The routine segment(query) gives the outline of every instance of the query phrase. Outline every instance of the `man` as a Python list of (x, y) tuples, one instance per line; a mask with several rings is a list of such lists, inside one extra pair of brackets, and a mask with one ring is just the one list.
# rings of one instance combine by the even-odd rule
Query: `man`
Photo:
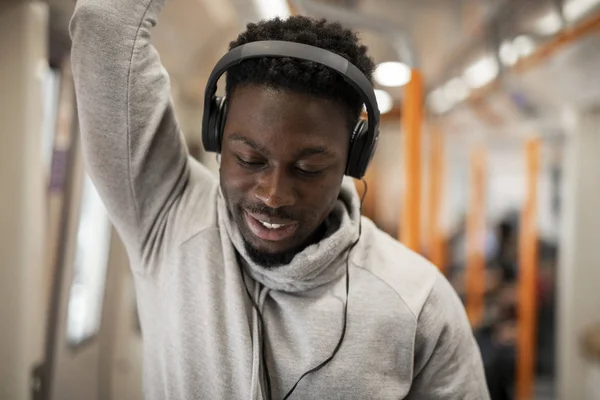
[[(221, 147), (220, 185), (205, 168), (188, 156), (171, 105), (168, 78), (148, 37), (165, 0), (79, 0), (72, 22), (72, 63), (87, 167), (127, 248), (134, 274), (144, 341), (144, 388), (146, 399), (488, 399), (479, 353), (459, 299), (437, 269), (360, 217), (360, 202), (350, 179), (344, 180), (351, 130), (361, 115), (362, 101), (341, 77), (319, 64), (283, 58), (250, 59), (227, 72), (228, 109)], [(335, 24), (298, 17), (252, 24), (231, 44), (232, 48), (258, 40), (283, 40), (314, 45), (340, 54), (370, 77), (374, 65), (353, 33)]]

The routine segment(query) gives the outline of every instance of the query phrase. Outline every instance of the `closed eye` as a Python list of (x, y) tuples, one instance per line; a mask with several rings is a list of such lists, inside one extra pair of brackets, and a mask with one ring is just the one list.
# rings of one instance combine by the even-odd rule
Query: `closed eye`
[(324, 169), (317, 170), (313, 170), (305, 169), (300, 167), (296, 167), (296, 171), (300, 173), (302, 175), (309, 177), (315, 177), (321, 175), (324, 171)]
[(249, 159), (245, 159), (239, 156), (236, 156), (237, 163), (244, 167), (251, 168), (255, 168), (263, 166), (266, 162), (255, 160)]

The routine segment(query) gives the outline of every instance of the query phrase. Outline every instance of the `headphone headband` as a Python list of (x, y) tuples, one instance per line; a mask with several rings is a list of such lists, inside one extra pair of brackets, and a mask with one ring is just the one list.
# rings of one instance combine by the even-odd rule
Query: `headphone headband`
[[(284, 41), (258, 41), (245, 44), (231, 50), (220, 59), (212, 71), (207, 83), (204, 102), (206, 110), (216, 92), (218, 79), (231, 67), (245, 60), (253, 58), (272, 57), (281, 58), (285, 57), (315, 62), (330, 68), (339, 73), (344, 79), (349, 84), (358, 92), (367, 109), (368, 119), (368, 126), (367, 141), (372, 143), (376, 139), (380, 118), (380, 114), (373, 88), (366, 76), (355, 66), (341, 56), (325, 49), (300, 43)], [(208, 129), (208, 120), (206, 111), (203, 120), (203, 129)]]

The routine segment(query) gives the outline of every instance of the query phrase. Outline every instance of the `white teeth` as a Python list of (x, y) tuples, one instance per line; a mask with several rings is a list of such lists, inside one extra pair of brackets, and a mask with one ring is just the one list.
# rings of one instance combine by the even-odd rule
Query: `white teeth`
[(264, 226), (270, 229), (277, 229), (284, 226), (284, 224), (271, 224), (266, 222), (260, 221)]

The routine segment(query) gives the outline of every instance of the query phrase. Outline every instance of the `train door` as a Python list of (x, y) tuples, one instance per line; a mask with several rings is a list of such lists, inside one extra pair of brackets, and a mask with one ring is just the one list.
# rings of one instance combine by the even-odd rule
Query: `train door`
[(84, 173), (80, 147), (77, 141), (77, 127), (73, 87), (69, 70), (66, 66), (61, 72), (61, 85), (57, 113), (57, 118), (48, 188), (48, 244), (47, 249), (49, 292), (50, 303), (48, 309), (45, 362), (40, 369), (40, 397), (46, 400), (99, 399), (100, 375), (99, 371), (101, 348), (100, 332), (110, 245), (111, 227), (106, 213), (91, 181)]

